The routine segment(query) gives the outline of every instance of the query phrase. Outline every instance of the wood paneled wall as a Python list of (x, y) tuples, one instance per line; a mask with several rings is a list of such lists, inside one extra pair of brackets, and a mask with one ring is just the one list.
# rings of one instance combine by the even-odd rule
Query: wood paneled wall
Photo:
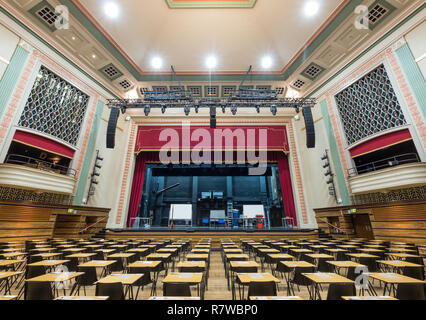
[(339, 220), (343, 222), (341, 226), (343, 230), (348, 237), (356, 237), (353, 231), (351, 216), (347, 210), (356, 209), (356, 214), (368, 214), (370, 219), (375, 239), (406, 242), (421, 244), (426, 244), (426, 200), (419, 200), (415, 201), (406, 201), (364, 205), (314, 209), (317, 219), (318, 227), (326, 231), (330, 231), (330, 227), (323, 220), (332, 217), (339, 216)]
[[(90, 237), (106, 226), (107, 221), (110, 209), (86, 207), (57, 205), (47, 205), (19, 202), (0, 202), (0, 242), (9, 241), (21, 241), (35, 239), (42, 239), (54, 237), (72, 238), (79, 237)], [(88, 229), (88, 233), (83, 235), (78, 234), (87, 226), (99, 221), (97, 225)], [(69, 209), (77, 210), (75, 214), (68, 213)]]

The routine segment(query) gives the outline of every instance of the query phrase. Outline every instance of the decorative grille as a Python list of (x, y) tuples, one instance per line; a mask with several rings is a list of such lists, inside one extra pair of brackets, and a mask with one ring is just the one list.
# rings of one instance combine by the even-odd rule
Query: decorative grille
[(49, 70), (42, 66), (40, 69), (18, 124), (23, 127), (29, 128), (51, 135), (67, 142), (73, 145), (77, 143), (89, 98), (88, 96)]
[(387, 73), (384, 66), (382, 65), (377, 68), (335, 96), (338, 108), (348, 144), (352, 144), (362, 139), (387, 129), (405, 125), (406, 121)]

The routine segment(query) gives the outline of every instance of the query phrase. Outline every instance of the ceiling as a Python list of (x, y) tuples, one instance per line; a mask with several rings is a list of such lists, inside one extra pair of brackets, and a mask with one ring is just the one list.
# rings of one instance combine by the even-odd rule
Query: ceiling
[[(258, 0), (253, 8), (189, 8), (171, 9), (166, 0), (114, 0), (120, 11), (118, 18), (110, 18), (104, 13), (103, 6), (107, 0), (79, 0), (76, 4), (80, 4), (143, 72), (170, 71), (170, 65), (174, 65), (176, 70), (180, 72), (198, 73), (208, 71), (204, 61), (209, 54), (217, 56), (217, 72), (244, 72), (253, 64), (253, 71), (281, 71), (341, 4), (343, 0), (320, 0), (320, 9), (315, 16), (307, 17), (304, 12), (304, 7), (309, 0)], [(273, 62), (272, 70), (264, 70), (261, 65), (261, 59), (266, 55), (271, 55)], [(151, 59), (157, 55), (164, 61), (162, 69), (156, 70), (151, 67)], [(186, 1), (196, 3), (201, 1)]]

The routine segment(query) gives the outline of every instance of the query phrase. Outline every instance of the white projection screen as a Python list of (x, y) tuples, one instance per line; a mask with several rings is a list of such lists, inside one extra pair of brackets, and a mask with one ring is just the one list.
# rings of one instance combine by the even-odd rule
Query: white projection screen
[(192, 220), (192, 204), (171, 204), (171, 206), (169, 216), (169, 220)]
[(264, 217), (264, 206), (262, 205), (244, 205), (243, 208), (243, 217), (246, 218), (256, 218), (256, 215), (263, 215)]

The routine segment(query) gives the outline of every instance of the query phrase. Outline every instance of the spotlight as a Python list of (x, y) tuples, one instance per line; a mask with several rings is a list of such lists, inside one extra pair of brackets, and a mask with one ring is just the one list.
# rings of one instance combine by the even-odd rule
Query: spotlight
[(298, 113), (300, 112), (300, 106), (298, 105), (297, 104), (295, 108), (297, 114)]
[(126, 106), (125, 105), (121, 105), (120, 109), (122, 114), (125, 114), (126, 110)]
[(184, 107), (184, 112), (186, 116), (188, 116), (190, 112), (190, 105), (186, 104)]
[(330, 166), (328, 162), (326, 162), (323, 166), (323, 168), (329, 167)]
[(104, 159), (104, 158), (97, 156), (96, 159), (97, 160), (103, 161)]
[(234, 103), (231, 107), (231, 113), (234, 115), (236, 115), (237, 111), (237, 107)]
[(332, 174), (330, 170), (329, 170), (323, 175), (328, 176)]
[(325, 183), (329, 184), (333, 183), (333, 178), (331, 178)]
[(150, 112), (151, 108), (150, 105), (145, 105), (144, 110), (145, 116), (148, 116)]
[(91, 182), (93, 184), (98, 184), (98, 181), (96, 179), (92, 179)]
[(213, 56), (209, 56), (206, 60), (206, 64), (209, 70), (210, 69), (214, 69), (216, 67), (217, 63), (217, 61), (215, 57)]
[(197, 103), (194, 108), (195, 108), (195, 113), (198, 113), (199, 109), (199, 105)]
[(94, 176), (100, 176), (100, 174), (96, 172), (93, 172), (92, 174), (92, 178)]
[(260, 113), (260, 105), (256, 105), (256, 109), (257, 113)]
[(326, 154), (322, 156), (321, 159), (322, 160), (326, 160), (328, 158), (327, 154)]
[(275, 116), (277, 113), (277, 105), (273, 104), (270, 106), (271, 113)]
[(164, 105), (161, 105), (161, 112), (164, 114), (166, 110), (166, 105), (162, 104)]
[(226, 111), (226, 106), (224, 103), (221, 107), (222, 109), (222, 113), (225, 113)]
[(95, 166), (97, 168), (101, 169), (102, 167), (102, 166), (96, 163)]

